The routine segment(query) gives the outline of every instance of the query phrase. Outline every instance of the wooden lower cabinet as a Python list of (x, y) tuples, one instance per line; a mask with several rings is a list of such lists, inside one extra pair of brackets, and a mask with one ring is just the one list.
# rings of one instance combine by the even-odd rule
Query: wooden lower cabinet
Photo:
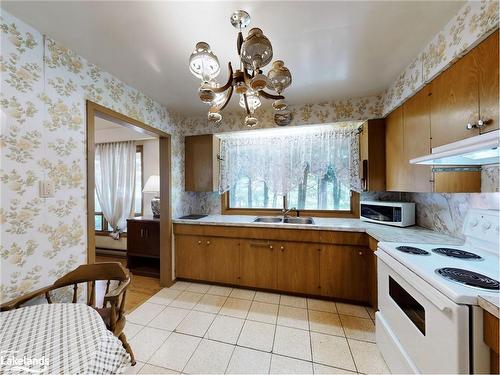
[(270, 241), (260, 240), (249, 240), (245, 239), (240, 241), (239, 283), (238, 284), (251, 287), (273, 289), (277, 289), (277, 267), (276, 244)]
[(350, 245), (338, 244), (328, 244), (336, 238), (330, 233), (316, 240), (321, 242), (310, 242), (288, 241), (284, 238), (280, 239), (231, 238), (222, 236), (189, 235), (183, 227), (175, 236), (176, 278), (196, 280), (308, 295), (327, 297), (362, 303), (373, 303), (372, 285), (374, 254), (365, 244), (357, 246), (357, 243), (363, 243), (366, 235), (361, 232), (358, 237), (339, 237), (337, 241), (349, 241)]
[(288, 242), (284, 242), (279, 244), (278, 255), (277, 280), (277, 286), (279, 290), (308, 294), (320, 294), (320, 281), (319, 277), (320, 259), (320, 246), (310, 243)]
[(335, 296), (336, 298), (361, 302), (366, 302), (370, 300), (370, 280), (369, 275), (370, 255), (371, 251), (363, 247), (338, 245), (330, 245), (321, 247), (320, 256), (320, 276), (321, 294), (325, 296)]

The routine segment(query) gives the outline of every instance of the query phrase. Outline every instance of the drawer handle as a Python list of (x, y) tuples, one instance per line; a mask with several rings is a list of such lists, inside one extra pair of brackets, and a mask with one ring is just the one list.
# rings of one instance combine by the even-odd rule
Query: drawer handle
[(143, 238), (144, 236), (144, 229), (141, 228), (140, 231), (140, 237)]
[(268, 243), (255, 242), (251, 242), (250, 245), (254, 247), (267, 247), (269, 246)]

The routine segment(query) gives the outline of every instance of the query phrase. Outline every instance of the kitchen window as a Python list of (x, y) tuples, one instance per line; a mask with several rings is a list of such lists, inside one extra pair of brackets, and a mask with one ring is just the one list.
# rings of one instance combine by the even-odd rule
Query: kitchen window
[(302, 214), (311, 215), (354, 217), (359, 216), (359, 194), (353, 191), (359, 179), (359, 175), (352, 176), (352, 171), (360, 166), (356, 163), (359, 159), (357, 135), (353, 128), (349, 129), (332, 126), (310, 126), (293, 128), (254, 131), (221, 140), (221, 190), (225, 192), (222, 197), (222, 211), (226, 214), (277, 214), (285, 207), (298, 209)]
[[(142, 191), (143, 187), (143, 145), (136, 145), (136, 152), (135, 167), (136, 171), (135, 180), (135, 200), (134, 204), (135, 210), (135, 216), (143, 216), (143, 195)], [(102, 212), (96, 192), (94, 197), (95, 203), (95, 231), (106, 235), (111, 232), (111, 228), (105, 218)], [(95, 168), (96, 173), (98, 173), (99, 168)]]

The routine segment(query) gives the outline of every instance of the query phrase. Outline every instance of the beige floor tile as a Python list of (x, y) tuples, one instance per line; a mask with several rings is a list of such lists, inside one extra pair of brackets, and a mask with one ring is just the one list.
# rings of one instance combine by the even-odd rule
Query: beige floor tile
[(251, 348), (264, 351), (269, 352), (273, 349), (273, 342), (275, 330), (275, 326), (270, 324), (246, 320), (238, 340), (237, 345)]
[(181, 322), (187, 315), (190, 311), (190, 310), (178, 308), (167, 306), (164, 310), (153, 319), (148, 325), (148, 326), (166, 330), (173, 331)]
[(135, 337), (130, 340), (128, 340), (137, 361), (147, 362), (153, 354), (167, 339), (171, 333), (171, 332), (163, 330), (150, 327), (144, 327)]
[(169, 306), (187, 309), (192, 309), (200, 300), (203, 296), (203, 294), (199, 293), (185, 291), (179, 295)]
[(127, 321), (137, 324), (142, 325), (146, 325), (158, 315), (166, 306), (145, 302), (129, 314), (126, 316)]
[(330, 301), (321, 300), (315, 299), (307, 299), (308, 309), (316, 311), (320, 311), (333, 313), (337, 313), (336, 307), (334, 302)]
[(287, 327), (277, 326), (276, 331), (273, 350), (273, 353), (279, 354), (309, 361), (312, 359), (311, 352), (310, 336), (308, 331)]
[(212, 313), (218, 313), (228, 297), (206, 294), (205, 294), (194, 308), (194, 310)]
[(124, 333), (127, 339), (128, 340), (132, 339), (140, 330), (144, 328), (144, 326), (140, 325), (130, 322), (127, 321), (125, 324), (124, 331)]
[(168, 288), (170, 289), (174, 289), (183, 291), (187, 289), (192, 283), (183, 281), (177, 281), (170, 287)]
[(357, 340), (349, 339), (348, 342), (358, 370), (360, 372), (370, 374), (389, 374), (390, 372), (376, 344)]
[(375, 336), (375, 325), (371, 319), (359, 318), (351, 316), (344, 315), (340, 315), (340, 319), (345, 332), (346, 337), (356, 339), (367, 341), (374, 342), (376, 341)]
[(239, 318), (245, 319), (252, 302), (248, 300), (233, 298), (229, 297), (221, 309), (219, 313), (223, 315), (231, 316)]
[(139, 374), (179, 374), (179, 372), (169, 369), (162, 367), (156, 366), (149, 364), (145, 364), (139, 372)]
[(182, 371), (196, 349), (202, 338), (200, 338), (173, 332), (154, 354), (148, 362), (149, 363), (156, 366), (165, 367), (177, 371)]
[(255, 295), (254, 300), (255, 301), (262, 302), (266, 303), (279, 304), (280, 300), (280, 294), (264, 292), (257, 291)]
[(183, 292), (175, 289), (165, 288), (158, 292), (147, 301), (148, 302), (165, 305), (168, 305)]
[(201, 342), (184, 369), (184, 372), (190, 374), (220, 374), (224, 373), (227, 367), (234, 349), (233, 345), (223, 343), (204, 339)]
[(355, 372), (346, 370), (328, 366), (322, 365), (317, 363), (313, 363), (314, 374), (330, 374), (334, 375), (335, 374), (350, 374), (352, 375), (357, 373)]
[(346, 338), (342, 337), (334, 336), (311, 332), (311, 339), (313, 355), (313, 362), (349, 370), (356, 371), (356, 368), (353, 361)]
[(185, 290), (187, 291), (199, 293), (206, 293), (210, 289), (211, 285), (199, 283), (193, 283)]
[(247, 319), (257, 321), (263, 322), (265, 323), (276, 324), (277, 318), (278, 309), (279, 305), (259, 302), (253, 301), (248, 314)]
[(309, 320), (310, 330), (321, 333), (339, 336), (345, 336), (339, 316), (336, 314), (326, 312), (309, 310)]
[(249, 300), (253, 300), (256, 292), (252, 290), (240, 289), (233, 289), (229, 297), (242, 299)]
[(232, 317), (218, 315), (213, 322), (206, 334), (205, 338), (213, 340), (220, 341), (232, 344), (236, 344), (238, 338), (245, 321), (244, 320)]
[(229, 287), (217, 286), (213, 285), (215, 286), (211, 286), (207, 293), (208, 294), (220, 296), (224, 296), (225, 297), (229, 296), (232, 290), (233, 289)]
[(288, 306), (280, 305), (279, 308), (277, 323), (279, 325), (307, 330), (309, 329), (308, 318), (308, 311), (305, 309), (292, 307)]
[(138, 361), (136, 361), (136, 365), (134, 366), (128, 366), (123, 373), (124, 374), (130, 375), (139, 373), (139, 372), (145, 364), (145, 363)]
[(175, 330), (175, 332), (183, 333), (201, 337), (203, 337), (217, 315), (213, 314), (192, 310), (177, 327)]
[(271, 354), (256, 350), (240, 347), (236, 347), (231, 358), (226, 374), (267, 374), (270, 368)]
[(336, 306), (339, 314), (345, 315), (349, 315), (364, 318), (369, 318), (369, 314), (364, 306), (354, 305), (342, 303), (336, 303)]
[(279, 355), (273, 354), (272, 356), (271, 363), (270, 374), (312, 374), (313, 370), (312, 363)]
[(280, 301), (280, 305), (290, 306), (291, 307), (302, 308), (306, 309), (307, 307), (307, 302), (306, 298), (299, 297), (286, 295), (281, 295)]
[(371, 307), (366, 307), (367, 311), (369, 315), (372, 320), (375, 320), (375, 314), (376, 310)]

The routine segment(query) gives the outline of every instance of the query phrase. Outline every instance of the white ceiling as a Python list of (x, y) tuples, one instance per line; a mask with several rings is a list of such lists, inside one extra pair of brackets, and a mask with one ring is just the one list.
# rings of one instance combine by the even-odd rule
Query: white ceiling
[(198, 80), (189, 73), (188, 60), (196, 42), (202, 40), (209, 43), (223, 66), (218, 80), (225, 83), (228, 60), (237, 66), (236, 31), (228, 21), (233, 10), (245, 8), (252, 16), (251, 27), (260, 27), (270, 39), (274, 49), (274, 59), (283, 59), (292, 72), (293, 82), (285, 94), (290, 103), (309, 103), (342, 98), (380, 94), (417, 55), (431, 39), (453, 16), (465, 1), (362, 1), (314, 2), (306, 1), (284, 2), (279, 1), (245, 2), (225, 1), (183, 2), (141, 1), (127, 2), (105, 1), (94, 2), (76, 1), (55, 2), (36, 1), (32, 2), (2, 1), (2, 7), (114, 75), (172, 109), (191, 114), (199, 114), (207, 109), (197, 97)]

